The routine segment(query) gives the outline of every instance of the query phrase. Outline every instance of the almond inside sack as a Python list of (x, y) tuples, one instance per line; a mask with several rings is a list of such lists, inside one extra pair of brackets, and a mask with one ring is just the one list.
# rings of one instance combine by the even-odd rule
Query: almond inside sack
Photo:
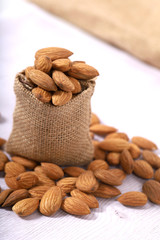
[(66, 104), (62, 106), (54, 106), (50, 103), (43, 103), (34, 97), (30, 89), (25, 87), (25, 84), (22, 84), (24, 76), (23, 72), (16, 75), (14, 89), (16, 96), (16, 104), (13, 119), (13, 128), (6, 146), (6, 151), (11, 154), (18, 155), (23, 157), (41, 162), (42, 161), (52, 162), (59, 165), (83, 165), (89, 163), (93, 157), (93, 148), (91, 138), (89, 134), (89, 128), (91, 113), (90, 100), (94, 91), (95, 81), (81, 81), (82, 89), (83, 91), (72, 99)]

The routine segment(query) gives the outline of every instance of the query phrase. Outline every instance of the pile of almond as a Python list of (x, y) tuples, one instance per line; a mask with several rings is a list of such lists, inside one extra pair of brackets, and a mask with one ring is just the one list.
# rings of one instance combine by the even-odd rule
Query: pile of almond
[(41, 49), (36, 52), (35, 57), (34, 66), (30, 66), (25, 69), (24, 73), (26, 78), (21, 80), (27, 89), (32, 90), (32, 94), (43, 103), (47, 103), (51, 102), (54, 106), (61, 106), (69, 102), (75, 95), (80, 93), (83, 91), (80, 80), (87, 81), (93, 79), (99, 75), (98, 71), (94, 68), (88, 65), (83, 61), (74, 61), (72, 62), (69, 58), (73, 53), (67, 49), (55, 47), (45, 48)]
[[(126, 133), (118, 132), (116, 128), (102, 124), (97, 116), (92, 113), (90, 132), (93, 139), (94, 151), (94, 159), (88, 166), (80, 167), (71, 166), (63, 168), (52, 163), (43, 162), (40, 164), (31, 160), (16, 156), (12, 156), (10, 161), (4, 152), (0, 150), (0, 171), (5, 171), (5, 181), (9, 188), (0, 192), (0, 203), (1, 207), (12, 207), (12, 210), (20, 216), (28, 216), (38, 209), (44, 215), (49, 216), (61, 209), (70, 214), (75, 215), (86, 215), (90, 213), (90, 209), (99, 207), (98, 198), (112, 198), (118, 200), (122, 205), (135, 207), (142, 206), (146, 204), (148, 200), (156, 204), (160, 204), (160, 157), (153, 152), (157, 149), (156, 144), (142, 137), (133, 137), (130, 141)], [(146, 180), (142, 187), (142, 192), (133, 191), (122, 193), (118, 189), (128, 174), (133, 174)], [(95, 135), (103, 137), (103, 141), (94, 140)], [(5, 145), (5, 140), (0, 138), (0, 146)]]

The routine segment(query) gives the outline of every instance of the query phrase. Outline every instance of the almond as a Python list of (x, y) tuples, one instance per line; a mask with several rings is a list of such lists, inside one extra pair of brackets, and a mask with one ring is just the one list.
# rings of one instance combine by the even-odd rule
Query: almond
[(49, 56), (47, 57), (51, 58), (52, 61), (57, 59), (66, 58), (67, 58), (73, 54), (72, 52), (66, 49), (57, 47), (50, 47), (46, 48), (43, 48), (37, 51), (35, 55), (36, 60), (39, 56)]
[(119, 178), (120, 181), (122, 181), (126, 178), (126, 174), (123, 170), (116, 168), (112, 169), (109, 169), (110, 172), (114, 174), (117, 178)]
[(56, 91), (57, 89), (57, 88), (55, 84), (53, 79), (47, 74), (39, 70), (33, 69), (30, 71), (29, 72), (29, 77), (32, 81), (34, 83), (40, 87), (48, 91)]
[(61, 207), (64, 211), (70, 214), (75, 215), (85, 215), (90, 214), (90, 210), (87, 204), (80, 199), (76, 197), (67, 197), (67, 198), (63, 200)]
[(19, 201), (21, 200), (29, 197), (29, 194), (27, 190), (25, 189), (18, 189), (20, 190), (16, 190), (11, 193), (6, 199), (2, 206), (3, 207), (8, 207), (13, 205)]
[(16, 176), (10, 177), (9, 178), (7, 174), (5, 177), (5, 182), (9, 188), (14, 189), (14, 190), (19, 189), (19, 186), (17, 181), (16, 180), (17, 177)]
[(102, 136), (104, 136), (109, 133), (112, 132), (118, 131), (117, 130), (117, 129), (113, 127), (102, 124), (95, 124), (90, 127), (90, 131), (94, 133), (95, 134)]
[(135, 144), (134, 143), (130, 143), (129, 151), (133, 159), (135, 159), (139, 157), (141, 153), (141, 151), (139, 147)]
[(160, 182), (160, 168), (156, 170), (154, 175), (154, 179), (159, 182)]
[(37, 172), (35, 172), (36, 176), (38, 177), (38, 181), (36, 185), (46, 185), (51, 187), (55, 185), (55, 182), (48, 177), (43, 173)]
[(39, 186), (31, 187), (33, 188), (29, 189), (29, 193), (31, 197), (39, 199), (41, 199), (44, 194), (48, 189), (49, 191), (50, 186), (46, 185), (41, 185), (43, 186)]
[(5, 172), (7, 175), (7, 177), (10, 177), (17, 176), (21, 173), (25, 172), (25, 170), (24, 166), (21, 165), (21, 164), (14, 162), (8, 162), (7, 164), (6, 162), (5, 168)]
[(87, 170), (78, 177), (76, 183), (76, 187), (81, 191), (83, 191), (89, 193), (96, 191), (99, 185), (98, 181), (96, 179), (92, 171), (91, 170)]
[(104, 150), (106, 151), (117, 152), (121, 152), (125, 149), (129, 149), (130, 146), (128, 141), (127, 141), (123, 139), (113, 138), (114, 139), (110, 138), (112, 139), (106, 139), (103, 141), (99, 143), (99, 147)]
[(132, 142), (134, 143), (139, 147), (143, 149), (152, 150), (156, 150), (157, 148), (156, 144), (149, 140), (145, 138), (137, 136), (136, 136), (132, 138)]
[(153, 169), (150, 164), (149, 165), (146, 161), (142, 160), (136, 160), (134, 163), (134, 168), (133, 172), (138, 176), (145, 179), (149, 179), (153, 177), (154, 171), (153, 173)]
[(154, 180), (149, 180), (143, 184), (143, 188), (142, 188), (144, 193), (145, 193), (150, 201), (156, 204), (160, 204), (160, 183)]
[(61, 188), (62, 192), (67, 193), (68, 193), (74, 189), (75, 187), (76, 182), (77, 178), (78, 177), (66, 177), (62, 179), (57, 182), (57, 186)]
[(106, 136), (105, 139), (115, 138), (119, 138), (123, 139), (127, 141), (129, 141), (128, 135), (126, 133), (118, 132), (113, 132), (115, 133), (111, 133)]
[(41, 165), (44, 170), (44, 171), (48, 177), (52, 179), (53, 180), (57, 180), (63, 177), (64, 176), (64, 172), (63, 172), (62, 168), (55, 164), (51, 163), (42, 162)]
[(58, 60), (54, 60), (52, 63), (53, 69), (58, 70), (62, 72), (65, 72), (70, 70), (71, 66), (71, 61), (68, 59), (56, 59)]
[(73, 177), (78, 177), (82, 172), (86, 172), (85, 171), (84, 169), (79, 167), (73, 167), (75, 166), (71, 167), (67, 167), (63, 169), (64, 173), (65, 173), (70, 176)]
[(39, 100), (44, 103), (49, 103), (51, 101), (52, 97), (52, 96), (51, 92), (49, 92), (39, 87), (34, 88), (32, 90), (32, 94)]
[(13, 190), (11, 189), (7, 189), (3, 191), (0, 193), (0, 205), (3, 204), (6, 199)]
[(38, 178), (33, 172), (24, 172), (17, 176), (16, 180), (17, 180), (19, 187), (20, 188), (28, 189), (36, 185), (37, 184), (39, 179)]
[(120, 190), (115, 187), (111, 186), (101, 183), (99, 183), (99, 187), (93, 194), (94, 196), (102, 198), (106, 198), (106, 199), (115, 197), (121, 194)]
[(144, 160), (148, 162), (152, 167), (156, 168), (160, 168), (160, 157), (154, 153), (148, 150), (143, 150), (142, 155)]
[(41, 173), (46, 175), (47, 176), (45, 173), (45, 171), (43, 167), (41, 166), (36, 166), (34, 169), (35, 172), (37, 173)]
[(2, 138), (0, 138), (0, 147), (4, 145), (6, 142), (6, 140)]
[(102, 160), (98, 160), (98, 159), (93, 161), (88, 165), (87, 169), (93, 171), (95, 171), (97, 169), (106, 169), (106, 171), (109, 167), (109, 165), (105, 162), (107, 161)]
[(34, 211), (38, 209), (39, 204), (39, 200), (34, 198), (26, 198), (28, 199), (24, 199), (16, 203), (12, 208), (13, 211), (20, 216), (24, 216), (22, 217), (26, 216), (31, 215)]
[(68, 76), (69, 80), (71, 81), (74, 86), (74, 90), (72, 90), (72, 93), (75, 94), (79, 93), (83, 90), (82, 89), (80, 82), (76, 79), (72, 77)]
[(94, 171), (94, 175), (97, 176), (95, 177), (104, 183), (108, 184), (109, 185), (114, 185), (118, 186), (122, 184), (122, 181), (116, 176), (111, 172), (107, 170), (102, 169), (98, 169)]
[(24, 70), (26, 78), (30, 81), (29, 76), (29, 72), (34, 69), (35, 69), (34, 66), (30, 66), (28, 67)]
[(35, 64), (35, 69), (39, 70), (43, 72), (47, 73), (51, 70), (52, 66), (52, 62), (50, 58), (46, 56), (39, 56), (36, 60), (35, 58), (34, 66)]
[(61, 106), (66, 104), (71, 100), (72, 96), (72, 92), (57, 91), (53, 94), (52, 99), (52, 101), (53, 105), (57, 106)]
[(75, 63), (73, 64), (72, 64), (71, 68), (68, 72), (68, 76), (69, 75), (78, 79), (88, 80), (93, 78), (99, 75), (98, 71), (94, 68), (84, 63)]
[(111, 165), (118, 165), (120, 162), (120, 153), (114, 152), (109, 152), (106, 156), (106, 158), (107, 162)]
[(37, 165), (37, 163), (35, 161), (31, 160), (21, 157), (17, 156), (13, 156), (12, 158), (12, 162), (13, 161), (20, 164), (28, 169), (34, 169)]
[(100, 120), (96, 114), (92, 112), (91, 115), (91, 121), (90, 126), (92, 126), (96, 124), (100, 124)]
[(72, 197), (74, 197), (78, 198), (87, 204), (89, 208), (98, 208), (99, 206), (99, 204), (97, 200), (93, 194), (87, 194), (83, 192), (79, 191), (81, 190), (75, 189), (73, 190), (72, 190), (70, 194), (71, 194)]
[(68, 92), (72, 92), (74, 90), (74, 86), (72, 82), (70, 80), (63, 72), (55, 70), (54, 72), (53, 70), (52, 77), (57, 86), (62, 90)]
[(132, 157), (130, 153), (127, 149), (124, 149), (121, 154), (120, 157), (120, 164), (122, 168), (127, 174), (131, 174), (134, 168), (134, 162)]
[(99, 146), (99, 142), (95, 140), (92, 141), (94, 148), (94, 159), (98, 159), (105, 160), (105, 155), (106, 155), (104, 150), (100, 149)]
[(46, 191), (42, 198), (40, 204), (40, 212), (44, 215), (49, 216), (53, 214), (60, 208), (62, 201), (62, 193), (60, 187), (56, 186), (53, 186), (55, 187), (51, 187), (47, 192)]
[(0, 153), (0, 162), (8, 163), (6, 162), (8, 162), (8, 158), (1, 150)]
[(122, 204), (126, 206), (134, 206), (132, 207), (140, 206), (144, 206), (147, 202), (148, 201), (147, 197), (144, 193), (135, 191), (130, 191), (132, 192), (128, 192), (121, 195), (117, 200)]

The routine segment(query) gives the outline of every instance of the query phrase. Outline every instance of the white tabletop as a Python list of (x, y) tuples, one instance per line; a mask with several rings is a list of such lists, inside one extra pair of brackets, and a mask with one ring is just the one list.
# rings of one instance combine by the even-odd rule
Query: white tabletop
[[(97, 80), (95, 92), (92, 98), (92, 111), (98, 114), (103, 123), (113, 126), (128, 134), (130, 138), (134, 136), (142, 136), (154, 141), (160, 148), (160, 71), (136, 59), (128, 54), (105, 43), (99, 40), (68, 23), (48, 13), (33, 5), (22, 0), (6, 1), (2, 0), (0, 22), (1, 20), (1, 34), (0, 77), (1, 81), (0, 94), (0, 111), (1, 115), (0, 126), (0, 137), (8, 138), (12, 128), (12, 115), (15, 104), (15, 97), (13, 91), (13, 83), (16, 73), (33, 64), (34, 60), (34, 53), (41, 48), (51, 46), (57, 46), (66, 48), (74, 52), (71, 60), (84, 60), (99, 70), (100, 74)], [(0, 240), (6, 240), (14, 239), (19, 240), (63, 239), (67, 240), (96, 239), (106, 240), (108, 239), (115, 240), (156, 240), (160, 239), (160, 213), (159, 206), (149, 202), (143, 207), (135, 208), (125, 207), (115, 200), (99, 199), (100, 207), (92, 212), (89, 216), (81, 217), (70, 216), (61, 210), (51, 217), (46, 217), (37, 212), (30, 216), (21, 218), (11, 211), (0, 208)], [(133, 190), (141, 191), (143, 180), (133, 175), (126, 178), (123, 185), (119, 187), (122, 193)], [(0, 186), (4, 189), (6, 188), (2, 172), (0, 175)]]

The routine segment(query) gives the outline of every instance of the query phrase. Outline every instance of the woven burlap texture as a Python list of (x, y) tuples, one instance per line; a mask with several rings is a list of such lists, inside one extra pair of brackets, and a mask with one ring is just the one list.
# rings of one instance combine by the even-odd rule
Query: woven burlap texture
[(22, 75), (17, 73), (15, 80), (14, 89), (16, 96), (16, 104), (13, 116), (13, 129), (6, 145), (6, 151), (11, 154), (20, 156), (40, 162), (45, 161), (54, 163), (62, 166), (69, 165), (84, 165), (90, 162), (93, 157), (93, 150), (92, 141), (89, 132), (89, 127), (91, 115), (90, 99), (94, 91), (95, 82), (93, 81), (85, 82), (87, 81), (81, 81), (84, 89), (81, 93), (77, 95), (65, 105), (59, 107), (57, 106), (53, 106), (51, 103), (45, 104), (40, 101), (33, 96), (30, 90), (26, 89), (19, 80)]

